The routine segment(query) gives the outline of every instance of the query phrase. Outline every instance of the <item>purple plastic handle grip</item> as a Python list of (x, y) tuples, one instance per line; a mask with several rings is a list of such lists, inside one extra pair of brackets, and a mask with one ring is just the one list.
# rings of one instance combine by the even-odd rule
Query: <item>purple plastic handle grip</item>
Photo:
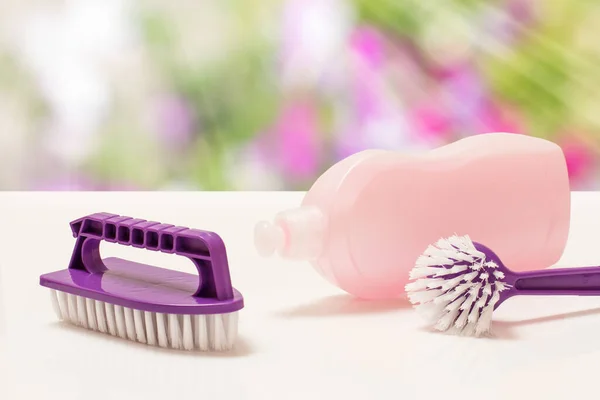
[(184, 256), (192, 261), (199, 273), (199, 284), (194, 296), (205, 298), (215, 298), (221, 301), (231, 300), (234, 296), (230, 275), (225, 245), (220, 236), (213, 232), (199, 230), (105, 213), (97, 213), (76, 220), (71, 223), (71, 228), (74, 236), (77, 240), (68, 269), (84, 270), (90, 273), (98, 273), (107, 269), (102, 260), (99, 249), (102, 240), (115, 243)]

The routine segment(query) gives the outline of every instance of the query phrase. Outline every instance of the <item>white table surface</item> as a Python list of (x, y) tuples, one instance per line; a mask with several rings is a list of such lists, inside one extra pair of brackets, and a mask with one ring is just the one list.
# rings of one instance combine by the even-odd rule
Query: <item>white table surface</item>
[[(484, 399), (525, 398), (597, 398), (598, 376), (600, 369), (600, 298), (545, 298), (523, 297), (509, 300), (494, 314), (496, 339), (475, 339), (425, 332), (420, 319), (403, 301), (369, 302), (354, 300), (326, 282), (305, 263), (260, 258), (254, 251), (252, 237), (254, 223), (300, 202), (303, 193), (178, 193), (0, 193), (0, 399), (216, 399), (331, 399), (470, 398)], [(216, 231), (226, 242), (234, 286), (244, 294), (246, 306), (241, 313), (237, 350), (227, 354), (192, 353), (159, 349), (57, 323), (46, 290), (38, 284), (39, 274), (66, 268), (74, 242), (68, 222), (97, 210)], [(600, 265), (600, 193), (574, 193), (570, 241), (560, 266)], [(103, 256), (112, 255), (193, 272), (184, 258), (113, 245), (102, 246)]]

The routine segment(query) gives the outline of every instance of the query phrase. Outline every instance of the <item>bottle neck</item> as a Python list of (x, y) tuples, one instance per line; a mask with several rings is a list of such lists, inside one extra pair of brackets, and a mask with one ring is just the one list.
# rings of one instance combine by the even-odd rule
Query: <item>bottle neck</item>
[(325, 216), (319, 208), (312, 206), (303, 206), (298, 208), (282, 211), (276, 215), (273, 223), (261, 222), (255, 227), (255, 244), (259, 252), (264, 256), (270, 256), (274, 251), (284, 258), (299, 260), (315, 260), (321, 253), (325, 236), (326, 222)]

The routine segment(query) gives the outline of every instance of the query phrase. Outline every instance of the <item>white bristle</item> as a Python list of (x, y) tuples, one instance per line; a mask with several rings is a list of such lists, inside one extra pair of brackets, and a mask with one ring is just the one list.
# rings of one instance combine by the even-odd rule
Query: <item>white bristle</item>
[(53, 308), (53, 309), (59, 320), (62, 320), (62, 315), (60, 310), (60, 306), (58, 298), (58, 295), (56, 290), (51, 290), (51, 300)]
[(61, 315), (60, 315), (59, 319), (66, 321), (70, 320), (69, 319), (68, 310), (68, 297), (67, 293), (58, 291), (58, 299), (60, 310)]
[(85, 298), (80, 296), (76, 296), (77, 311), (78, 319), (78, 325), (84, 327), (84, 328), (88, 328), (87, 319), (86, 305)]
[(460, 310), (460, 315), (456, 320), (454, 324), (454, 325), (457, 329), (462, 330), (465, 326), (467, 323), (468, 311), (462, 310)]
[(67, 297), (68, 309), (69, 321), (75, 325), (78, 325), (77, 308), (77, 303), (76, 298), (77, 296), (68, 293)]
[(114, 305), (114, 312), (116, 324), (116, 329), (118, 336), (124, 339), (127, 337), (126, 331), (125, 320), (124, 314), (123, 307), (118, 305)]
[(484, 307), (486, 305), (489, 295), (486, 293), (482, 291), (482, 293), (475, 305), (476, 307), (480, 309)]
[(466, 282), (470, 282), (475, 278), (478, 276), (478, 272), (475, 271), (473, 272), (468, 273), (463, 276), (463, 280)]
[(143, 317), (143, 311), (142, 311), (135, 309), (133, 311), (135, 336), (137, 341), (141, 343), (146, 343), (146, 336)]
[(468, 312), (471, 308), (472, 305), (477, 298), (477, 294), (472, 294), (470, 291), (465, 297), (465, 301), (461, 304), (460, 308), (461, 310), (465, 310)]
[(117, 331), (115, 318), (114, 307), (112, 304), (108, 303), (104, 303), (105, 307), (105, 311), (108, 331), (109, 334), (116, 337)]
[(136, 340), (135, 325), (133, 311), (131, 308), (124, 308), (125, 322), (125, 329), (127, 334), (127, 338), (130, 340)]
[(92, 299), (87, 298), (85, 299), (86, 305), (86, 312), (88, 319), (88, 321), (89, 329), (94, 330), (98, 330), (95, 309), (95, 301)]
[(169, 347), (176, 349), (211, 351), (224, 351), (232, 349), (237, 338), (238, 324), (238, 312), (211, 315), (167, 314), (142, 311), (70, 294), (55, 290), (51, 290), (51, 303), (54, 311), (59, 320), (63, 320), (79, 326), (138, 342), (156, 346)]
[(223, 315), (226, 327), (227, 345), (226, 347), (229, 348), (233, 347), (237, 339), (238, 327), (238, 319), (239, 317), (237, 312), (235, 313), (230, 313)]
[(108, 331), (107, 320), (104, 303), (100, 301), (95, 301), (95, 310), (98, 327), (98, 330), (102, 333), (107, 333)]
[(449, 329), (454, 323), (459, 312), (459, 310), (454, 310), (444, 314), (441, 318), (438, 319), (438, 321), (435, 326), (435, 329), (442, 331), (445, 331)]
[(194, 316), (194, 323), (196, 328), (195, 335), (194, 339), (196, 347), (200, 349), (206, 351), (209, 347), (209, 341), (207, 325), (207, 317), (202, 315)]
[(433, 275), (435, 275), (440, 269), (441, 268), (423, 267), (417, 267), (410, 271), (410, 279), (417, 279), (427, 277)]
[(157, 345), (157, 340), (155, 322), (155, 317), (156, 319), (155, 313), (149, 312), (144, 312), (145, 332), (148, 345)]
[(426, 290), (422, 291), (410, 292), (408, 294), (409, 299), (413, 304), (418, 303), (426, 303), (435, 299), (445, 292), (438, 289), (433, 290)]
[(464, 297), (460, 297), (456, 300), (451, 303), (448, 304), (445, 308), (445, 310), (450, 311), (458, 310), (466, 300), (468, 298), (463, 296)]
[(214, 344), (216, 349), (220, 349), (226, 346), (226, 331), (223, 322), (222, 318), (218, 318), (214, 315), (208, 315), (209, 326), (213, 328), (209, 330), (209, 338)]
[(499, 271), (494, 271), (493, 274), (495, 277), (495, 278), (499, 279), (503, 279), (505, 276), (505, 274), (503, 272)]
[(184, 349), (188, 350), (192, 350), (194, 347), (194, 338), (192, 324), (192, 315), (183, 315), (183, 345)]
[(435, 275), (436, 277), (440, 277), (450, 275), (457, 274), (462, 272), (468, 269), (468, 265), (456, 265), (450, 268), (438, 268)]
[(179, 323), (178, 316), (174, 314), (168, 314), (168, 332), (169, 340), (171, 347), (175, 349), (179, 349), (183, 348), (181, 328)]
[(446, 239), (441, 239), (434, 245), (429, 246), (419, 258), (410, 275), (411, 282), (405, 286), (409, 300), (419, 312), (429, 318), (434, 318), (434, 328), (441, 331), (450, 331), (469, 335), (480, 336), (490, 333), (493, 310), (500, 300), (500, 292), (512, 287), (501, 280), (506, 277), (498, 262), (486, 259), (486, 254), (478, 250), (468, 236), (454, 236)]
[(161, 347), (168, 347), (168, 336), (167, 317), (162, 313), (156, 313), (156, 325), (157, 329), (158, 345)]
[(410, 283), (406, 285), (406, 291), (416, 291), (424, 289), (429, 289), (438, 288), (445, 283), (445, 279), (420, 279)]

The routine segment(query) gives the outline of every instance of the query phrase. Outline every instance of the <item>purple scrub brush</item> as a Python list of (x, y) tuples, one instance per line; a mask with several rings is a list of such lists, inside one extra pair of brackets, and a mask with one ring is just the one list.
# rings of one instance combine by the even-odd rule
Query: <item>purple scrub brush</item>
[[(52, 302), (58, 318), (78, 326), (127, 339), (156, 346), (190, 350), (215, 351), (229, 350), (233, 347), (237, 334), (238, 311), (243, 308), (243, 296), (231, 286), (230, 276), (225, 246), (221, 238), (215, 233), (104, 213), (97, 213), (71, 222), (71, 229), (77, 239), (68, 269), (40, 276), (40, 284), (51, 289)], [(99, 247), (102, 240), (145, 249), (177, 254), (189, 258), (198, 270), (199, 276), (114, 258), (101, 259)]]
[(472, 242), (468, 236), (452, 236), (430, 245), (418, 259), (415, 266), (410, 273), (411, 282), (405, 286), (410, 301), (418, 311), (434, 324), (434, 328), (440, 331), (448, 331), (469, 336), (482, 336), (490, 333), (493, 311), (508, 298), (518, 295), (574, 295), (583, 296), (600, 295), (600, 267), (554, 269), (517, 273), (508, 269), (494, 252), (482, 244)]

